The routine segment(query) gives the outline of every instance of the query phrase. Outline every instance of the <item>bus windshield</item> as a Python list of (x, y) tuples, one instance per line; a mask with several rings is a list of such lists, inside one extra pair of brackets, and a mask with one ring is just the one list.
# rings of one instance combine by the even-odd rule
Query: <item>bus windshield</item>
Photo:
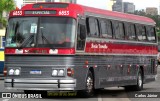
[(74, 47), (75, 39), (75, 35), (76, 23), (75, 19), (67, 17), (25, 17), (21, 18), (11, 18), (9, 21), (7, 29), (6, 40), (6, 47), (13, 47), (17, 48), (17, 47), (21, 48), (26, 47), (40, 47), (59, 48), (69, 48)]

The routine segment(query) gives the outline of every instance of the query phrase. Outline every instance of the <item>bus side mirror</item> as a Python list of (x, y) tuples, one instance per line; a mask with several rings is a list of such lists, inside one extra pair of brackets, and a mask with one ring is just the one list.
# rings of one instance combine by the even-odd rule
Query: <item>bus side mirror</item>
[(80, 25), (80, 39), (83, 40), (86, 38), (86, 29), (84, 25)]

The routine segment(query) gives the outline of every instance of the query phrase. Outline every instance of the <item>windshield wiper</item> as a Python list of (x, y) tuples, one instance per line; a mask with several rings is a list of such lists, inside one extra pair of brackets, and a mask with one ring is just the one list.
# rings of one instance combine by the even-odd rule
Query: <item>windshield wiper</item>
[(42, 28), (41, 29), (41, 34), (42, 32), (41, 38), (42, 36), (43, 43), (43, 45), (45, 40), (47, 43), (47, 44), (51, 44), (49, 40), (48, 42), (48, 39), (44, 36)]
[(20, 49), (24, 47), (27, 43), (33, 40), (34, 36), (34, 34), (30, 35), (27, 39), (25, 39), (22, 43), (18, 48)]

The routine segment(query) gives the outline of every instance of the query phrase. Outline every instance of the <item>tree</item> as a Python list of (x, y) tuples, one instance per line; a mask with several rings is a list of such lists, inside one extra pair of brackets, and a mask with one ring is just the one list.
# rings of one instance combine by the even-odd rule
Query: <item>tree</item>
[(0, 28), (3, 28), (3, 23), (6, 22), (4, 18), (3, 20), (3, 13), (4, 11), (9, 12), (14, 9), (15, 9), (15, 4), (13, 0), (0, 0)]
[(145, 10), (137, 10), (133, 13), (136, 15), (144, 16), (148, 17), (152, 19), (156, 22), (156, 33), (158, 37), (159, 42), (160, 44), (160, 15), (155, 15), (147, 14), (143, 11)]
[(144, 10), (144, 9), (140, 10), (135, 10), (134, 14), (136, 15), (145, 16), (146, 16), (146, 14)]
[(137, 10), (133, 13), (136, 15), (138, 15), (148, 17), (152, 19), (156, 22), (156, 27), (160, 28), (160, 15), (156, 15), (146, 14), (144, 10)]

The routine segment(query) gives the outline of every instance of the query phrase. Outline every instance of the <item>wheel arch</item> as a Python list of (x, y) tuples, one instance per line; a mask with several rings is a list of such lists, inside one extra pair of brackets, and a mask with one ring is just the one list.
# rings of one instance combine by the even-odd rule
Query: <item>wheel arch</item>
[(142, 66), (140, 66), (138, 71), (138, 73), (140, 69), (142, 73), (143, 82), (143, 84), (145, 79), (144, 78), (144, 67)]

